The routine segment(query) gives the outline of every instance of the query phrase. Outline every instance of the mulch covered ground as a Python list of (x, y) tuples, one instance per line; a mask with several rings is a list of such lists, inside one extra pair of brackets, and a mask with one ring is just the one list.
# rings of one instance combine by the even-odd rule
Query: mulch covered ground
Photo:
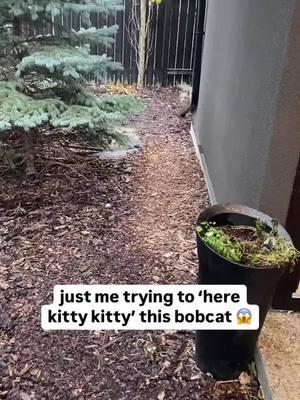
[(190, 121), (177, 118), (181, 106), (177, 91), (148, 92), (148, 106), (145, 112), (132, 120), (141, 137), (144, 146), (135, 154), (121, 160), (93, 162), (77, 168), (54, 163), (41, 171), (33, 181), (20, 176), (1, 175), (0, 212), (0, 398), (28, 400), (99, 399), (103, 400), (234, 399), (256, 399), (258, 388), (256, 382), (242, 384), (238, 382), (218, 383), (197, 369), (194, 359), (194, 340), (192, 332), (44, 332), (40, 325), (40, 306), (51, 303), (54, 284), (81, 284), (142, 283), (147, 284), (194, 283), (196, 279), (197, 265), (193, 227), (197, 216), (209, 203), (204, 180), (195, 156), (189, 133)]

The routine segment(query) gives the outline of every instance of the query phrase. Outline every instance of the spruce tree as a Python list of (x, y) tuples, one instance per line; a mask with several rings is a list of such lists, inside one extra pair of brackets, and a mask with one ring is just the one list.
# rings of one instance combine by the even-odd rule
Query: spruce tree
[[(94, 55), (91, 51), (92, 45), (98, 45), (104, 49), (114, 43), (114, 39), (118, 26), (104, 26), (100, 28), (93, 26), (93, 16), (98, 13), (113, 14), (123, 9), (123, 0), (17, 0), (0, 0), (0, 80), (0, 131), (15, 129), (21, 130), (28, 139), (31, 132), (46, 124), (56, 127), (80, 128), (82, 132), (104, 141), (114, 134), (113, 125), (124, 117), (137, 104), (135, 100), (124, 97), (97, 97), (89, 90), (88, 79), (94, 78), (101, 80), (108, 71), (119, 70), (123, 67), (118, 63), (112, 61), (106, 54)], [(63, 24), (58, 34), (54, 28), (55, 18), (70, 15), (80, 17), (81, 25), (79, 30), (69, 29)], [(43, 35), (35, 35), (32, 28), (37, 21), (50, 27), (51, 34)], [(11, 81), (11, 70), (15, 70), (15, 79)]]

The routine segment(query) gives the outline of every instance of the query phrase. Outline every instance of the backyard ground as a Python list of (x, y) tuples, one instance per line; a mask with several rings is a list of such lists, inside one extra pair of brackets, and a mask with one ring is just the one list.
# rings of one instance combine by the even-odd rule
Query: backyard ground
[(2, 175), (0, 201), (0, 399), (38, 400), (91, 399), (108, 400), (228, 399), (251, 400), (258, 399), (258, 385), (254, 379), (251, 383), (238, 381), (218, 383), (198, 370), (194, 361), (194, 340), (192, 332), (43, 332), (40, 326), (40, 306), (51, 303), (54, 284), (89, 284), (136, 283), (145, 284), (194, 283), (196, 279), (197, 265), (195, 250), (194, 224), (197, 216), (209, 203), (203, 176), (195, 156), (189, 133), (190, 120), (177, 118), (181, 106), (177, 90), (164, 90), (155, 92), (146, 92), (147, 109), (129, 123), (137, 130), (143, 145), (140, 150), (122, 160), (92, 162), (79, 169), (55, 162), (42, 170), (35, 180)]
[(273, 400), (282, 400), (280, 399), (297, 400), (300, 398), (300, 382), (299, 378), (300, 356), (300, 343), (299, 339), (300, 325), (300, 313), (274, 311), (269, 313), (263, 328), (258, 345), (268, 385), (268, 389), (271, 393)]

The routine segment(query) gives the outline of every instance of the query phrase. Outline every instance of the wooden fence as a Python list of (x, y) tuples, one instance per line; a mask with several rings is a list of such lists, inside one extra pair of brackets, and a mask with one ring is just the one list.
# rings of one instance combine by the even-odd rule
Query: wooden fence
[[(193, 62), (197, 10), (201, 0), (166, 0), (159, 5), (154, 5), (154, 9), (152, 21), (153, 42), (152, 51), (150, 56), (146, 73), (146, 85), (159, 85), (163, 86), (174, 85), (179, 82), (191, 82)], [(94, 26), (99, 27), (116, 24), (120, 27), (115, 39), (115, 44), (110, 48), (97, 47), (93, 49), (94, 53), (101, 54), (105, 52), (114, 60), (122, 63), (124, 71), (108, 75), (106, 80), (125, 83), (136, 83), (137, 77), (136, 54), (129, 37), (129, 32), (134, 28), (130, 21), (130, 13), (132, 0), (124, 0), (124, 11), (118, 12), (113, 16), (107, 16), (103, 14), (93, 15), (92, 19)], [(55, 17), (54, 24), (42, 25), (38, 22), (31, 28), (34, 34), (51, 34), (58, 33), (63, 29), (72, 28), (76, 30), (80, 29), (81, 25), (80, 17), (70, 13), (60, 17)]]

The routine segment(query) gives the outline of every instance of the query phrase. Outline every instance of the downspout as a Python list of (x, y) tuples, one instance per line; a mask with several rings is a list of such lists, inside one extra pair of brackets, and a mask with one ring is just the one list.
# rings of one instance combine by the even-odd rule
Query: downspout
[(207, 0), (199, 0), (199, 5), (198, 5), (196, 26), (195, 43), (195, 48), (194, 61), (192, 83), (192, 89), (191, 110), (192, 112), (196, 110), (198, 104), (199, 96), (200, 83), (202, 63), (202, 56), (204, 37), (205, 34), (204, 29), (205, 20), (206, 12), (206, 8)]

